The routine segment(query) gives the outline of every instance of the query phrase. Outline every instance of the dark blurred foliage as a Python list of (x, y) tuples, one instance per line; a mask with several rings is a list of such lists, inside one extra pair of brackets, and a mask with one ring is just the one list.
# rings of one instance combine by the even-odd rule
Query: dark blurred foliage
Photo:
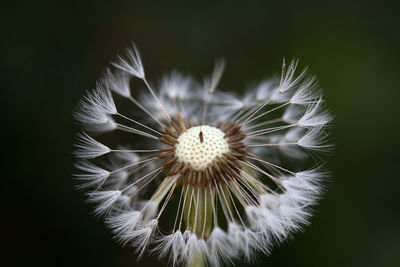
[(76, 129), (70, 113), (85, 90), (94, 87), (96, 78), (114, 57), (134, 40), (141, 49), (146, 70), (150, 79), (156, 82), (164, 72), (176, 68), (200, 78), (211, 71), (215, 58), (224, 57), (229, 62), (220, 87), (239, 92), (249, 83), (280, 72), (282, 58), (300, 58), (301, 67), (308, 65), (312, 73), (317, 75), (324, 90), (326, 99), (336, 118), (332, 133), (336, 152), (326, 159), (333, 174), (325, 197), (315, 209), (315, 215), (305, 230), (274, 249), (271, 256), (261, 256), (255, 266), (400, 266), (399, 165), (399, 62), (399, 6), (397, 2), (377, 1), (239, 1), (212, 2), (166, 1), (158, 3), (151, 1), (16, 1), (1, 4), (1, 47), (0, 51), (2, 83), (2, 164), (0, 231), (0, 266), (166, 266), (148, 255), (138, 263), (130, 248), (119, 247), (102, 223), (91, 216), (91, 208), (84, 203), (84, 195), (73, 188), (71, 146)]

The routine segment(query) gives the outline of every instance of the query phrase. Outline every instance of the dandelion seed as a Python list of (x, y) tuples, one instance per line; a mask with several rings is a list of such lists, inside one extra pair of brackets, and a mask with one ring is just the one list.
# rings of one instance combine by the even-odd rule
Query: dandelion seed
[(95, 215), (100, 215), (108, 211), (117, 200), (120, 197), (121, 193), (119, 190), (112, 190), (108, 191), (97, 191), (88, 193), (89, 199), (88, 197), (88, 202), (96, 203), (97, 205), (94, 211)]
[(76, 162), (75, 166), (79, 173), (75, 175), (74, 174), (75, 178), (79, 180), (81, 184), (77, 186), (80, 189), (88, 188), (102, 184), (109, 176), (110, 172), (105, 170), (90, 162), (85, 161), (81, 161), (77, 163)]
[[(225, 61), (217, 61), (210, 79), (206, 79), (203, 84), (196, 83), (194, 79), (174, 71), (163, 78), (158, 90), (147, 81), (138, 49), (134, 46), (125, 56), (120, 56), (112, 68), (106, 70), (95, 90), (86, 94), (74, 116), (91, 133), (122, 131), (137, 139), (133, 148), (121, 145), (128, 142), (123, 137), (113, 138), (113, 144), (120, 143), (116, 147), (99, 142), (86, 133), (78, 134), (75, 150), (78, 188), (87, 190), (88, 201), (96, 204), (95, 214), (105, 216), (105, 220), (119, 242), (133, 246), (140, 257), (147, 251), (169, 259), (174, 264), (186, 264), (207, 263), (214, 266), (240, 259), (253, 262), (258, 252), (268, 254), (273, 245), (280, 242), (308, 223), (312, 205), (321, 197), (323, 180), (328, 176), (319, 159), (315, 168), (302, 169), (287, 165), (287, 157), (300, 162), (311, 156), (316, 160), (316, 153), (327, 151), (331, 146), (327, 141), (326, 127), (332, 120), (332, 116), (324, 107), (315, 77), (308, 77), (305, 70), (296, 75), (297, 61), (292, 61), (287, 67), (284, 61), (280, 80), (265, 80), (248, 90), (243, 97), (217, 90), (225, 65)], [(140, 79), (146, 89), (137, 99), (132, 97), (129, 82), (131, 78)], [(133, 105), (126, 112), (118, 110), (113, 98), (112, 92), (127, 100)]]
[(81, 158), (86, 159), (95, 158), (110, 152), (111, 151), (108, 147), (97, 141), (85, 133), (82, 133), (77, 135), (77, 142), (75, 143), (76, 149), (74, 153), (77, 158)]

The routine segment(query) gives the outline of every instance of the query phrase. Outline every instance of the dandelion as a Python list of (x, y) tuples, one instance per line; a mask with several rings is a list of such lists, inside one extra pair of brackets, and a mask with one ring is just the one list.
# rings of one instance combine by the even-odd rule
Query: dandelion
[[(217, 89), (225, 67), (225, 61), (217, 61), (211, 76), (200, 83), (189, 77), (174, 71), (163, 78), (157, 89), (147, 80), (138, 48), (134, 45), (125, 56), (121, 56), (104, 72), (95, 89), (85, 95), (74, 115), (85, 129), (83, 133), (78, 133), (74, 154), (77, 159), (75, 176), (79, 184), (77, 188), (87, 190), (88, 201), (95, 204), (94, 214), (104, 218), (119, 243), (132, 245), (141, 257), (146, 251), (169, 259), (172, 264), (205, 265), (217, 266), (224, 262), (229, 264), (238, 259), (253, 261), (257, 252), (268, 254), (274, 245), (279, 243), (308, 223), (312, 205), (321, 197), (323, 182), (328, 175), (323, 166), (319, 153), (328, 151), (331, 147), (327, 142), (326, 126), (332, 121), (332, 117), (325, 107), (315, 77), (308, 77), (306, 69), (296, 76), (297, 61), (293, 61), (287, 66), (284, 60), (281, 78), (265, 80), (247, 90), (244, 96), (240, 97)], [(141, 80), (144, 89), (140, 91), (130, 87), (131, 78)]]

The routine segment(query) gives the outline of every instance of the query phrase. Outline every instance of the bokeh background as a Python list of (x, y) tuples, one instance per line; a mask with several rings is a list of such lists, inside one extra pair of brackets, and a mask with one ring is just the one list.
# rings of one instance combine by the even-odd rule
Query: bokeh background
[[(0, 54), (2, 129), (2, 155), (0, 233), (0, 266), (166, 266), (166, 262), (158, 262), (150, 255), (137, 263), (132, 248), (118, 246), (104, 225), (91, 216), (91, 207), (85, 204), (83, 194), (75, 190), (71, 175), (73, 134), (77, 130), (70, 113), (86, 89), (92, 88), (101, 71), (134, 40), (140, 48), (149, 78), (156, 82), (163, 73), (175, 68), (200, 78), (211, 71), (215, 58), (225, 57), (228, 65), (220, 87), (239, 92), (249, 83), (280, 72), (282, 58), (299, 58), (301, 67), (309, 66), (312, 73), (318, 76), (328, 104), (336, 117), (331, 133), (336, 147), (335, 153), (326, 158), (333, 175), (325, 197), (317, 207), (310, 226), (272, 251), (272, 256), (260, 256), (257, 266), (400, 266), (400, 214), (399, 99), (400, 95), (399, 76), (399, 4), (386, 1), (226, 1), (216, 2), (162, 1), (16, 1), (2, 4)], [(237, 262), (236, 266), (247, 266), (241, 262)]]

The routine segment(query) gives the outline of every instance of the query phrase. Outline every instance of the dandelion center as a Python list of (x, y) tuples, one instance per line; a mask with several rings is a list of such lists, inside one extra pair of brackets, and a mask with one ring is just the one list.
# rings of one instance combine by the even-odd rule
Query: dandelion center
[(178, 142), (175, 152), (178, 162), (182, 162), (187, 164), (196, 171), (203, 171), (218, 157), (222, 157), (223, 154), (229, 152), (229, 145), (223, 136), (226, 134), (219, 129), (208, 125), (201, 126), (195, 126), (182, 133), (178, 138)]

